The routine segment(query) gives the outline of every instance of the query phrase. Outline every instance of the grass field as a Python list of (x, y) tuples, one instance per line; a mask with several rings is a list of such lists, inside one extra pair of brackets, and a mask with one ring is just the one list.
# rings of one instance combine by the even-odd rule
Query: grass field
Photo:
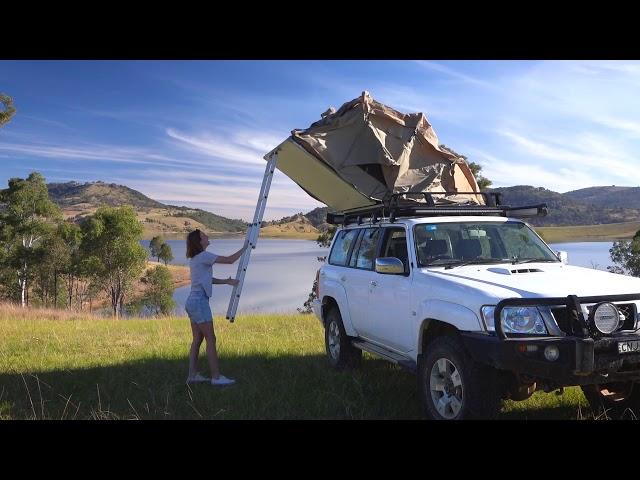
[[(309, 315), (263, 315), (241, 316), (232, 324), (222, 318), (215, 319), (222, 373), (239, 381), (235, 386), (221, 388), (203, 384), (189, 387), (185, 386), (190, 329), (186, 318), (112, 320), (52, 311), (20, 311), (17, 307), (0, 307), (0, 419), (418, 419), (422, 418), (414, 376), (385, 361), (366, 355), (361, 368), (355, 371), (335, 372), (328, 367), (324, 351), (323, 330), (316, 318)], [(563, 395), (536, 393), (526, 402), (506, 402), (500, 417), (504, 419), (585, 419), (591, 415), (581, 391), (570, 387)], [(200, 362), (202, 372), (208, 374), (203, 346)]]
[(636, 232), (640, 230), (640, 222), (625, 222), (627, 223), (606, 224), (602, 225), (582, 226), (546, 227), (536, 227), (535, 230), (544, 238), (547, 243), (572, 242), (595, 241), (613, 241), (627, 239), (631, 239)]

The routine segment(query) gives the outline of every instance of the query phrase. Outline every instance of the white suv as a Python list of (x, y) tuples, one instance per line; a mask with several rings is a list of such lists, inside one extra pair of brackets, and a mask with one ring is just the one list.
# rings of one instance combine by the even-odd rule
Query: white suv
[(319, 270), (314, 311), (325, 327), (326, 350), (332, 367), (339, 368), (357, 365), (364, 350), (416, 372), (425, 415), (432, 419), (490, 418), (498, 412), (502, 399), (526, 400), (537, 388), (549, 391), (572, 385), (580, 385), (595, 412), (607, 411), (609, 416), (640, 408), (640, 366), (640, 279), (566, 264), (565, 252), (554, 252), (524, 221), (499, 215), (462, 215), (459, 211), (453, 215), (415, 216), (375, 218), (336, 216), (333, 222), (343, 224), (336, 232), (326, 264)]

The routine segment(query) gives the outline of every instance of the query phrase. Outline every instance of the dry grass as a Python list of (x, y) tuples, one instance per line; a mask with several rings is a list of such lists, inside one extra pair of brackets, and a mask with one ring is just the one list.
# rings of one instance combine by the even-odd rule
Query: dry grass
[[(186, 386), (187, 354), (191, 336), (187, 318), (137, 319), (98, 319), (82, 313), (31, 309), (25, 310), (9, 305), (0, 306), (0, 418), (9, 419), (374, 419), (423, 419), (414, 376), (389, 363), (366, 354), (361, 369), (337, 372), (327, 366), (322, 327), (315, 317), (308, 315), (240, 315), (233, 324), (217, 316), (215, 322), (222, 373), (238, 379), (238, 385), (224, 389), (203, 385)], [(584, 419), (592, 417), (580, 388), (569, 388), (561, 395), (538, 393), (525, 402), (506, 402), (500, 417), (504, 419)], [(200, 361), (200, 371), (208, 373), (203, 352)]]
[(640, 228), (640, 222), (628, 222), (622, 223), (585, 226), (545, 227), (536, 227), (535, 230), (542, 235), (547, 243), (575, 242), (584, 241), (614, 241), (618, 240), (631, 239)]
[(79, 311), (63, 309), (43, 308), (31, 308), (33, 307), (23, 308), (17, 304), (4, 302), (0, 302), (0, 319), (33, 320), (40, 320), (45, 319), (54, 321), (67, 320), (87, 320), (102, 319), (102, 316), (95, 315), (87, 311)]

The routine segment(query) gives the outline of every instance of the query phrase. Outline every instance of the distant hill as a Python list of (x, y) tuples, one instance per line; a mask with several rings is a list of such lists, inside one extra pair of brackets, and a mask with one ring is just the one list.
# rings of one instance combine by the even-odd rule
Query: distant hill
[(319, 207), (305, 214), (300, 212), (292, 216), (283, 217), (282, 219), (268, 222), (263, 222), (263, 226), (279, 225), (287, 223), (293, 223), (302, 221), (304, 222), (308, 222), (319, 231), (326, 231), (329, 226), (326, 222), (326, 214), (329, 210), (328, 207)]
[[(547, 217), (530, 219), (530, 223), (540, 226), (565, 226), (607, 224), (640, 221), (640, 187), (591, 187), (562, 194), (542, 187), (521, 185), (517, 186), (489, 189), (488, 191), (503, 193), (503, 203), (515, 206), (545, 203), (549, 206), (550, 213)], [(317, 228), (322, 231), (327, 228), (326, 219), (327, 207), (319, 207), (304, 215)]]
[(97, 181), (98, 182), (81, 183), (77, 182), (57, 183), (49, 183), (47, 186), (50, 198), (62, 208), (69, 207), (75, 208), (85, 206), (89, 208), (101, 206), (117, 206), (126, 204), (131, 205), (137, 208), (166, 208), (166, 205), (151, 199), (143, 194), (137, 191), (125, 186)]
[(603, 207), (616, 208), (625, 208), (640, 209), (640, 187), (628, 187), (606, 186), (600, 187), (590, 187), (565, 193), (564, 195), (576, 200)]
[(304, 214), (300, 213), (293, 216), (286, 217), (278, 221), (264, 222), (261, 231), (261, 235), (273, 237), (303, 238), (316, 240), (320, 232)]
[(140, 221), (144, 224), (145, 237), (161, 234), (178, 234), (185, 233), (197, 228), (210, 233), (243, 233), (246, 229), (247, 223), (242, 220), (228, 218), (195, 208), (167, 205), (152, 199), (139, 192), (128, 187), (111, 183), (98, 181), (83, 183), (76, 182), (58, 183), (51, 183), (47, 185), (50, 197), (53, 201), (61, 207), (66, 217), (76, 220), (92, 214), (101, 206), (115, 206), (130, 205), (134, 207)]
[[(145, 229), (145, 238), (159, 234), (180, 234), (199, 228), (209, 233), (230, 234), (241, 234), (247, 229), (247, 223), (239, 219), (230, 219), (201, 209), (163, 204), (146, 196), (140, 192), (125, 186), (97, 181), (85, 183), (72, 182), (48, 184), (50, 197), (62, 208), (66, 217), (78, 219), (91, 214), (99, 207), (105, 205), (110, 206), (133, 205)], [(607, 224), (640, 221), (640, 187), (623, 187), (613, 186), (591, 187), (561, 194), (541, 187), (519, 185), (488, 190), (502, 193), (504, 204), (519, 205), (547, 203), (551, 211), (547, 217), (530, 219), (530, 223), (539, 226), (566, 226)], [(263, 222), (262, 234), (266, 236), (312, 238), (329, 227), (326, 220), (327, 207), (319, 207), (305, 214), (301, 213), (270, 222)]]
[[(501, 192), (503, 195), (503, 203), (511, 205), (527, 205), (539, 203), (547, 203), (550, 213), (547, 217), (530, 219), (532, 224), (542, 226), (551, 226), (590, 225), (640, 221), (640, 189), (617, 187), (621, 190), (608, 190), (612, 187), (594, 187), (561, 194), (541, 187), (521, 186), (497, 188), (488, 191)], [(622, 207), (623, 201), (622, 196), (631, 198), (628, 202), (638, 206), (628, 208)], [(605, 202), (599, 201), (597, 197), (605, 197), (609, 200)]]

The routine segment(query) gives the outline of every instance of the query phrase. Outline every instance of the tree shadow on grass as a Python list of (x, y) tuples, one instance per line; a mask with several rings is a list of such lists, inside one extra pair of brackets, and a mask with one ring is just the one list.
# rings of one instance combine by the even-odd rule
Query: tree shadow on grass
[[(228, 420), (325, 419), (418, 420), (423, 419), (415, 376), (383, 360), (365, 357), (360, 368), (338, 372), (331, 369), (323, 355), (246, 355), (221, 357), (221, 370), (226, 376), (237, 379), (237, 384), (229, 387), (215, 387), (208, 384), (186, 385), (187, 358), (146, 358), (126, 363), (85, 368), (0, 374), (0, 419), (223, 419)], [(575, 419), (578, 415), (577, 407), (562, 406), (502, 413), (499, 419)], [(200, 357), (201, 372), (207, 372), (205, 358)]]

